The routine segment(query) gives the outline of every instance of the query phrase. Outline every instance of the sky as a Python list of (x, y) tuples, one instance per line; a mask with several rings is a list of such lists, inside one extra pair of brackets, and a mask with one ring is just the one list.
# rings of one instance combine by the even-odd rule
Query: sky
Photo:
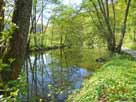
[(74, 5), (72, 4), (77, 5), (78, 5), (83, 1), (81, 0), (65, 0), (62, 2), (66, 5)]

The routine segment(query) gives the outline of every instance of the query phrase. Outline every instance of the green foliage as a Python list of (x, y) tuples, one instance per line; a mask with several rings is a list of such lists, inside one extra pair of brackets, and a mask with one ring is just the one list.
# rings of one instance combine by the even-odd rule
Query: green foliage
[(3, 57), (4, 55), (6, 52), (5, 52), (9, 45), (9, 42), (15, 29), (17, 29), (18, 28), (16, 24), (12, 23), (13, 22), (6, 21), (8, 27), (6, 28), (8, 29), (4, 29), (0, 34), (1, 34), (0, 37), (0, 48), (3, 48), (5, 50), (2, 52), (0, 52), (0, 57), (2, 53)]
[(13, 81), (9, 81), (8, 83), (1, 86), (2, 88), (3, 86), (3, 90), (0, 90), (4, 92), (4, 94), (0, 96), (0, 98), (1, 96), (0, 101), (5, 102), (22, 102), (24, 97), (26, 96), (26, 89), (27, 85), (26, 80), (26, 73), (25, 75), (22, 71), (21, 73), (18, 78), (18, 79)]
[(36, 6), (37, 2), (37, 0), (33, 0), (33, 2), (34, 8)]
[(68, 101), (71, 102), (108, 102), (124, 102), (122, 101), (129, 102), (135, 102), (136, 100), (136, 74), (135, 76), (136, 70), (136, 65), (135, 61), (130, 60), (130, 57), (128, 56), (117, 56), (119, 57), (114, 57), (111, 61), (107, 62), (102, 68), (95, 73), (93, 77), (92, 77), (84, 83), (84, 87), (81, 90), (74, 94), (69, 97)]
[(10, 67), (6, 64), (4, 64), (2, 59), (0, 59), (0, 72), (3, 70), (7, 70), (7, 68)]

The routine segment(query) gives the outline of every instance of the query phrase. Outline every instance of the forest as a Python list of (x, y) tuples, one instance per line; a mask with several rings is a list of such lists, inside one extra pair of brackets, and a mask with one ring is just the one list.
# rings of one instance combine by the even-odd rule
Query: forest
[(136, 5), (135, 0), (0, 0), (0, 102), (136, 102)]

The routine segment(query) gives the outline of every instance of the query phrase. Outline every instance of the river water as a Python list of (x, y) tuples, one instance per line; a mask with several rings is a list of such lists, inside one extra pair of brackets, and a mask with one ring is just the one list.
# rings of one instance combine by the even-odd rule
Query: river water
[(101, 64), (96, 62), (96, 59), (102, 56), (106, 56), (106, 52), (102, 52), (102, 50), (100, 49), (95, 50), (85, 49), (57, 49), (59, 50), (55, 50), (43, 52), (33, 53), (28, 56), (27, 57), (24, 67), (25, 67), (25, 72), (27, 76), (27, 81), (28, 85), (27, 90), (27, 94), (26, 101), (29, 102), (65, 102), (67, 98), (73, 91), (78, 90), (83, 86), (83, 81), (87, 78), (91, 77), (95, 70), (101, 66)]

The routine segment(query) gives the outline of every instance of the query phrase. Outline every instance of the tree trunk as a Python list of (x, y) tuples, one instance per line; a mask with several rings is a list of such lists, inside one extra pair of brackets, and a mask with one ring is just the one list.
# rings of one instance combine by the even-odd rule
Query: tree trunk
[(134, 35), (133, 41), (136, 42), (136, 32), (135, 29), (133, 33)]
[(0, 0), (0, 32), (2, 32), (4, 28), (4, 1), (2, 0)]
[[(13, 15), (12, 22), (17, 25), (17, 27), (15, 31), (13, 32), (12, 37), (10, 40), (10, 46), (6, 55), (5, 56), (4, 62), (7, 64), (10, 64), (10, 69), (7, 73), (7, 71), (2, 73), (2, 77), (4, 81), (13, 80), (17, 79), (19, 72), (21, 68), (21, 66), (24, 60), (27, 44), (27, 39), (29, 31), (30, 19), (32, 7), (32, 0), (16, 0), (15, 3), (15, 7)], [(8, 60), (10, 59), (14, 59), (14, 61), (12, 63)]]
[(117, 47), (117, 52), (119, 52), (120, 54), (121, 50), (121, 49), (125, 35), (126, 31), (126, 27), (127, 19), (128, 15), (131, 2), (131, 0), (128, 0), (127, 5), (125, 12), (125, 15), (122, 29), (121, 34), (121, 35), (118, 46)]
[(107, 38), (107, 44), (108, 50), (112, 53), (116, 52), (116, 46), (114, 41), (112, 37), (111, 38)]
[[(4, 5), (5, 7), (4, 3), (5, 4), (3, 0), (0, 0), (0, 41), (2, 36), (1, 32), (3, 31), (4, 27)], [(1, 45), (0, 48), (0, 57), (2, 57), (2, 52), (3, 54), (4, 49)], [(1, 41), (0, 44), (2, 43)]]

